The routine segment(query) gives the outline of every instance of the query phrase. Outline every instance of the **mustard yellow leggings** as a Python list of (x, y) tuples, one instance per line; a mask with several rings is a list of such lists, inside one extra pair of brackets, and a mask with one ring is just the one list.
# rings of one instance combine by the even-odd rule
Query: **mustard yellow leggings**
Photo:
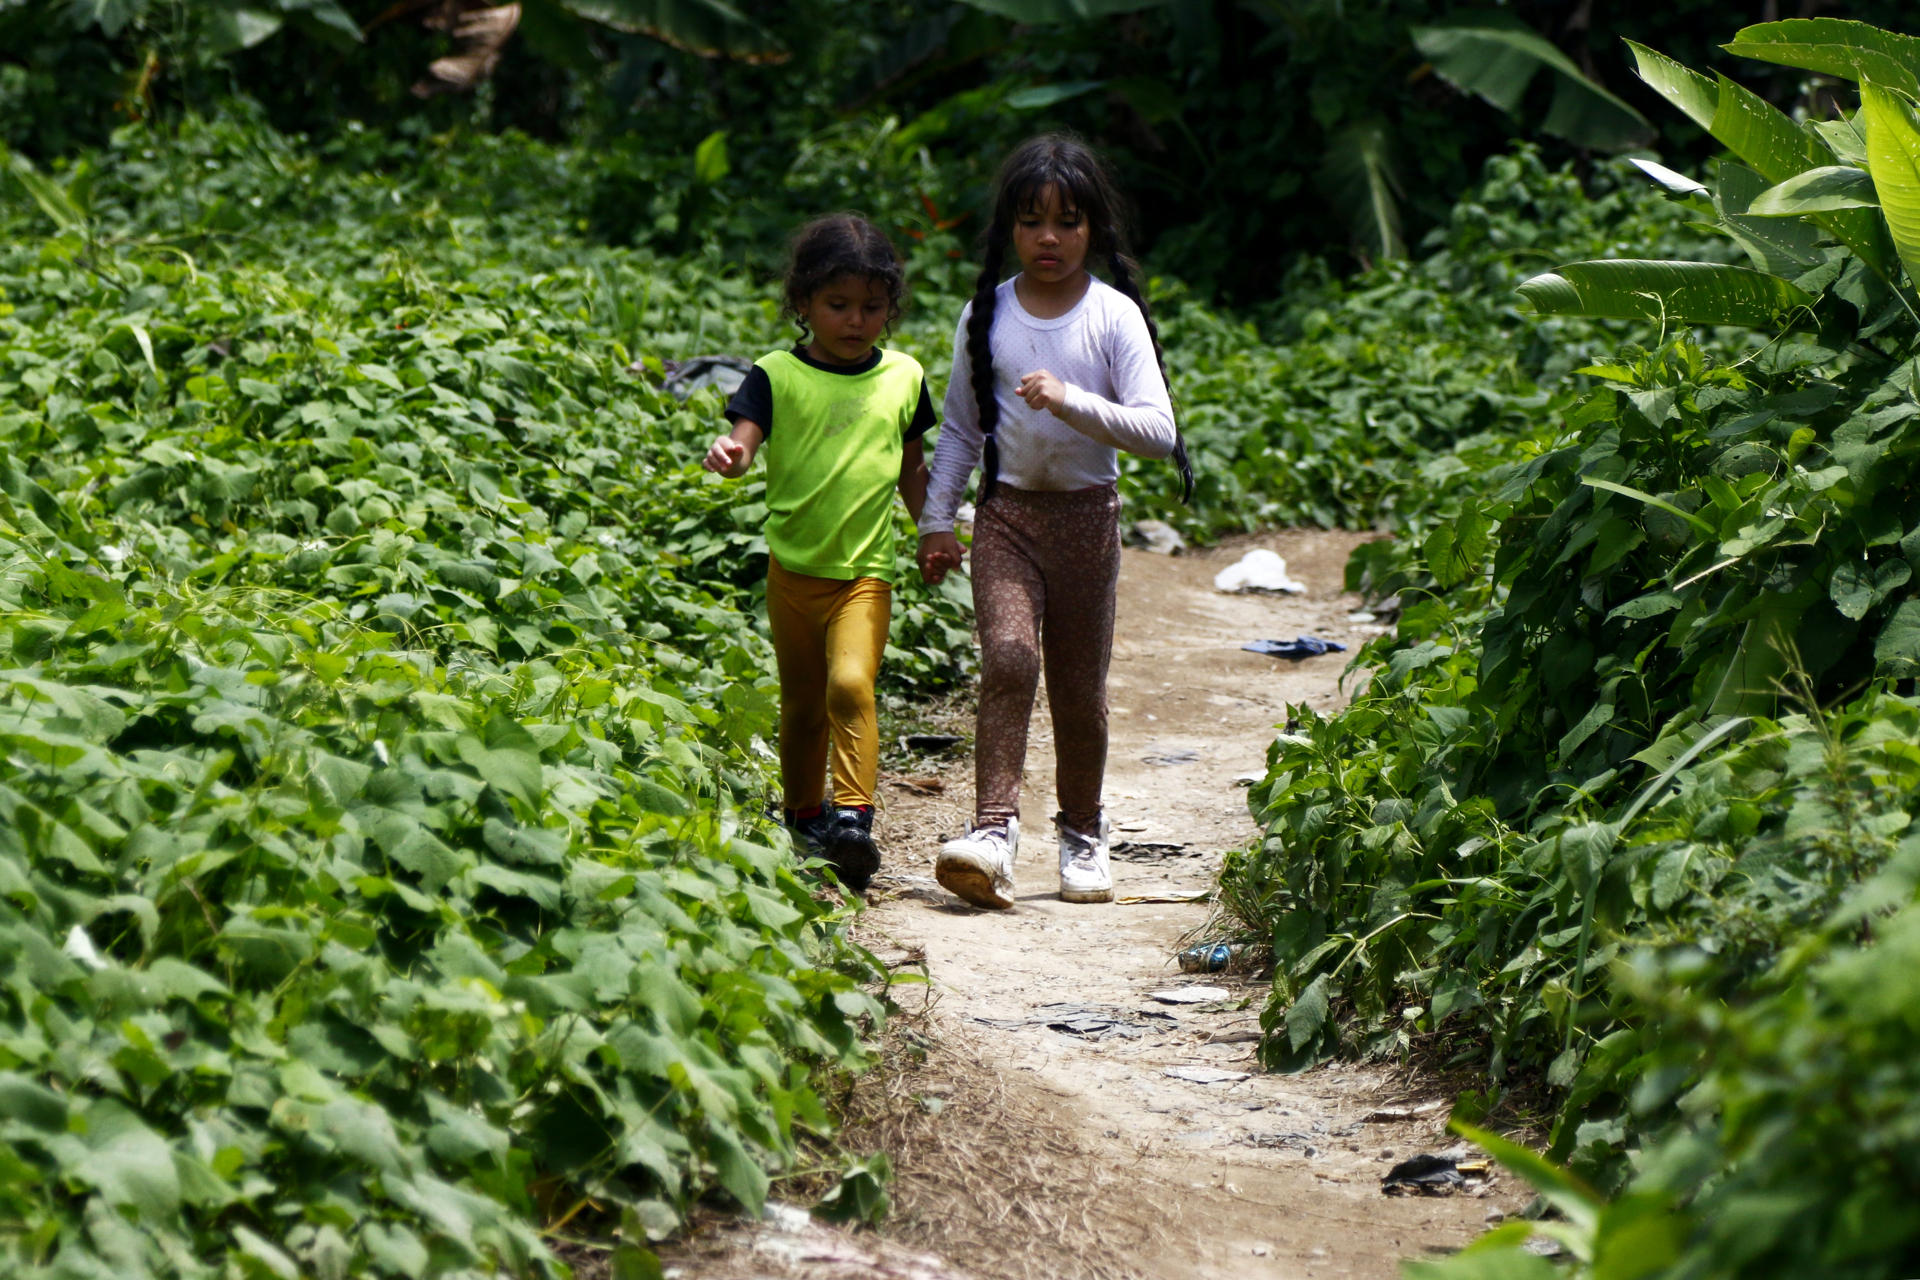
[(834, 806), (872, 806), (878, 766), (878, 733), (875, 706), (875, 685), (889, 629), (891, 585), (870, 577), (842, 581), (792, 573), (770, 557), (767, 585), (767, 607), (780, 684), (779, 746), (785, 807), (805, 811), (822, 803), (830, 754)]

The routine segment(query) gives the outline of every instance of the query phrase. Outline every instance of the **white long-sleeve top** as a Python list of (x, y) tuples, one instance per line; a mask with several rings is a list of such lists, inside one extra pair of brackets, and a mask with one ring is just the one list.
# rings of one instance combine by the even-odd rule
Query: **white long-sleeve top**
[[(1113, 482), (1118, 476), (1118, 450), (1153, 458), (1169, 456), (1177, 439), (1169, 392), (1160, 371), (1144, 316), (1133, 300), (1096, 278), (1073, 309), (1054, 319), (1036, 319), (1021, 306), (1011, 279), (998, 286), (990, 340), (998, 421), (999, 483), (1026, 490), (1067, 491)], [(956, 512), (983, 450), (967, 338), (971, 302), (960, 317), (938, 444), (930, 465), (930, 482), (918, 529), (921, 534), (953, 531)], [(1066, 384), (1063, 416), (1030, 408), (1015, 391), (1023, 375), (1045, 369)]]

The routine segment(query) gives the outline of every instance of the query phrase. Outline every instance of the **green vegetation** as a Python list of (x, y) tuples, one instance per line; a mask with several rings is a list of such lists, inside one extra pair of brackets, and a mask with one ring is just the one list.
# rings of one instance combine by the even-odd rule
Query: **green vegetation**
[[(718, 417), (711, 390), (682, 405), (659, 389), (664, 361), (717, 349), (752, 352), (782, 339), (772, 290), (713, 261), (583, 244), (574, 233), (582, 155), (509, 138), (287, 140), (238, 108), (166, 133), (134, 126), (58, 174), (12, 159), (0, 269), (0, 430), (11, 444), (0, 490), (8, 553), (4, 890), (7, 1258), (23, 1274), (80, 1274), (106, 1258), (136, 1275), (292, 1265), (319, 1275), (550, 1269), (539, 1230), (625, 1212), (630, 1241), (664, 1229), (709, 1189), (754, 1206), (806, 1134), (829, 1131), (818, 1075), (859, 1066), (879, 1006), (854, 983), (873, 976), (765, 819), (774, 680), (755, 616), (764, 564), (755, 481), (727, 486), (693, 467)], [(1424, 468), (1489, 449), (1525, 422), (1553, 348), (1463, 344), (1457, 327), (1526, 324), (1504, 293), (1549, 234), (1602, 254), (1621, 237), (1670, 236), (1679, 220), (1622, 191), (1593, 202), (1526, 150), (1499, 163), (1431, 259), (1350, 285), (1303, 273), (1270, 323), (1285, 345), (1156, 283), (1204, 487), (1192, 508), (1177, 507), (1163, 465), (1128, 475), (1129, 503), (1206, 533), (1265, 521), (1417, 519)], [(972, 657), (964, 583), (930, 590), (903, 574), (886, 676), (891, 697), (910, 698), (965, 678)], [(921, 291), (897, 338), (942, 378), (962, 281), (938, 237), (913, 249)], [(830, 1211), (871, 1218), (882, 1202), (884, 1165), (857, 1162)]]
[[(1920, 138), (1910, 97), (1919, 44), (1856, 24), (1825, 20), (1748, 29), (1733, 47), (1864, 81), (1859, 114), (1801, 125), (1743, 89), (1636, 48), (1642, 74), (1732, 151), (1706, 183), (1652, 170), (1703, 225), (1716, 226), (1752, 263), (1609, 260), (1562, 265), (1519, 290), (1543, 313), (1665, 320), (1658, 344), (1586, 366), (1598, 387), (1558, 402), (1498, 465), (1457, 473), (1424, 536), (1370, 552), (1356, 567), (1406, 603), (1397, 633), (1361, 655), (1375, 673), (1349, 710), (1324, 719), (1301, 707), (1251, 800), (1269, 835), (1228, 868), (1223, 893), (1277, 959), (1268, 1058), (1295, 1067), (1334, 1052), (1412, 1049), (1486, 1064), (1492, 1085), (1471, 1120), (1512, 1080), (1545, 1083), (1557, 1110), (1549, 1154), (1618, 1199), (1610, 1204), (1557, 1171), (1507, 1152), (1569, 1215), (1559, 1234), (1593, 1275), (1906, 1275), (1917, 1241), (1890, 1199), (1915, 1170), (1896, 1134), (1914, 1125), (1906, 966), (1918, 848), (1910, 834), (1920, 774), (1915, 526), (1916, 372), (1908, 194)], [(1558, 1274), (1512, 1250), (1525, 1222), (1456, 1263), (1416, 1268), (1421, 1275)], [(1763, 327), (1761, 344), (1700, 340), (1684, 324)]]
[[(1358, 23), (1339, 4), (970, 3), (929, 15), (895, 4), (531, 3), (497, 70), (416, 110), (407, 89), (452, 43), (368, 3), (14, 5), (0, 15), (0, 492), (0, 1259), (18, 1276), (559, 1275), (554, 1237), (620, 1231), (619, 1274), (646, 1275), (644, 1246), (709, 1194), (752, 1207), (832, 1123), (823, 1082), (865, 1065), (884, 980), (766, 812), (775, 685), (760, 622), (762, 492), (697, 471), (720, 400), (668, 394), (667, 361), (785, 341), (766, 273), (798, 217), (849, 204), (875, 212), (907, 248), (915, 299), (895, 339), (943, 382), (983, 174), (1013, 136), (1064, 123), (1104, 143), (1145, 208), (1156, 307), (1199, 485), (1184, 507), (1163, 464), (1127, 463), (1127, 507), (1205, 537), (1298, 522), (1393, 531), (1355, 554), (1349, 583), (1399, 610), (1343, 713), (1295, 712), (1251, 798), (1267, 837), (1228, 863), (1220, 897), (1276, 964), (1265, 1055), (1286, 1070), (1344, 1053), (1409, 1054), (1486, 1074), (1458, 1118), (1490, 1125), (1544, 1107), (1546, 1159), (1468, 1129), (1560, 1209), (1421, 1275), (1561, 1274), (1516, 1245), (1547, 1231), (1593, 1276), (1900, 1276), (1916, 1270), (1914, 968), (1920, 779), (1920, 537), (1911, 496), (1920, 449), (1920, 41), (1833, 19), (1749, 27), (1729, 45), (1795, 113), (1700, 65), (1706, 6), (1665, 6), (1623, 56), (1614, 31), (1556, 30), (1547, 5), (1487, 13), (1413, 0)], [(897, 706), (965, 683), (973, 662), (964, 582), (926, 590), (903, 559), (884, 690)], [(886, 1211), (886, 1159), (854, 1156), (821, 1213), (871, 1223)], [(1564, 139), (1626, 141), (1638, 111), (1662, 130), (1666, 163), (1565, 160)], [(1360, 244), (1367, 271), (1344, 277), (1313, 253)]]
[[(0, 259), (0, 649), (0, 883), (0, 1252), (10, 1276), (555, 1274), (538, 1230), (594, 1206), (629, 1216), (629, 1242), (667, 1228), (711, 1186), (755, 1207), (803, 1134), (828, 1131), (818, 1074), (858, 1066), (880, 1006), (855, 983), (874, 976), (763, 816), (773, 709), (769, 654), (750, 617), (754, 516), (688, 466), (712, 430), (712, 395), (685, 409), (636, 374), (614, 332), (648, 332), (647, 360), (770, 327), (770, 315), (744, 283), (626, 253), (586, 254), (500, 193), (565, 183), (565, 158), (511, 143), (437, 150), (409, 194), (233, 121), (185, 127), (173, 142), (135, 130), (60, 184), (24, 172), (40, 205), (10, 198)], [(941, 609), (924, 604), (899, 619), (909, 681), (957, 674)]]
[[(1543, 142), (1553, 166), (1643, 142), (1659, 126), (1664, 149), (1700, 154), (1702, 135), (1634, 80), (1620, 39), (1635, 38), (1699, 65), (1726, 66), (1722, 7), (1704, 0), (1592, 10), (1551, 0), (980, 0), (932, 5), (883, 0), (522, 0), (514, 26), (484, 0), (80, 0), (18, 0), (0, 9), (0, 141), (45, 161), (103, 141), (114, 123), (212, 108), (237, 90), (264, 104), (278, 129), (332, 136), (349, 120), (380, 130), (514, 129), (595, 149), (576, 181), (600, 192), (595, 228), (610, 239), (680, 255), (717, 240), (730, 256), (769, 265), (786, 230), (805, 217), (849, 202), (904, 232), (955, 220), (976, 232), (991, 169), (1016, 140), (1044, 127), (1072, 127), (1102, 146), (1137, 205), (1154, 265), (1211, 294), (1262, 304), (1295, 263), (1325, 254), (1368, 264), (1411, 253), (1517, 134)], [(1889, 0), (1859, 0), (1848, 11), (1863, 20), (1898, 21), (1904, 12)], [(1762, 86), (1779, 101), (1801, 93), (1800, 73), (1780, 68)], [(696, 182), (702, 157), (729, 172), (724, 183)]]

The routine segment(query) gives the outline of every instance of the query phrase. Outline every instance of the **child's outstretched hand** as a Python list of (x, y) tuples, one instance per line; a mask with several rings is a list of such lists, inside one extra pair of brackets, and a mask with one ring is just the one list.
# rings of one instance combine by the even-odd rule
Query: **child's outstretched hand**
[(1057, 416), (1066, 399), (1066, 388), (1062, 381), (1046, 370), (1039, 370), (1023, 375), (1017, 387), (1017, 392), (1032, 409), (1054, 412)]
[(702, 467), (728, 478), (737, 478), (745, 474), (752, 460), (752, 454), (745, 443), (735, 439), (730, 434), (720, 436), (715, 439), (702, 461)]
[(918, 565), (924, 581), (930, 584), (939, 584), (948, 572), (960, 566), (964, 552), (956, 536), (950, 532), (923, 535), (920, 541), (917, 555)]

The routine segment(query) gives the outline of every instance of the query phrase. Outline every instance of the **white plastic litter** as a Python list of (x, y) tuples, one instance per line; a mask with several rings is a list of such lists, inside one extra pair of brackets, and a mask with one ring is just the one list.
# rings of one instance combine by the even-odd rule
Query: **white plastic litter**
[(63, 952), (68, 956), (90, 970), (99, 971), (108, 967), (107, 962), (102, 959), (88, 934), (83, 927), (75, 924), (70, 931), (63, 947)]
[(1233, 1083), (1249, 1079), (1251, 1073), (1207, 1067), (1172, 1066), (1164, 1069), (1163, 1074), (1169, 1077), (1200, 1084)]
[(1232, 993), (1225, 988), (1208, 985), (1196, 985), (1150, 993), (1150, 998), (1160, 1003), (1177, 1004), (1204, 1003), (1232, 999)]
[(1307, 586), (1289, 576), (1285, 560), (1271, 550), (1256, 549), (1249, 552), (1239, 561), (1216, 574), (1214, 581), (1215, 589), (1224, 592), (1264, 591), (1303, 594), (1308, 591)]

